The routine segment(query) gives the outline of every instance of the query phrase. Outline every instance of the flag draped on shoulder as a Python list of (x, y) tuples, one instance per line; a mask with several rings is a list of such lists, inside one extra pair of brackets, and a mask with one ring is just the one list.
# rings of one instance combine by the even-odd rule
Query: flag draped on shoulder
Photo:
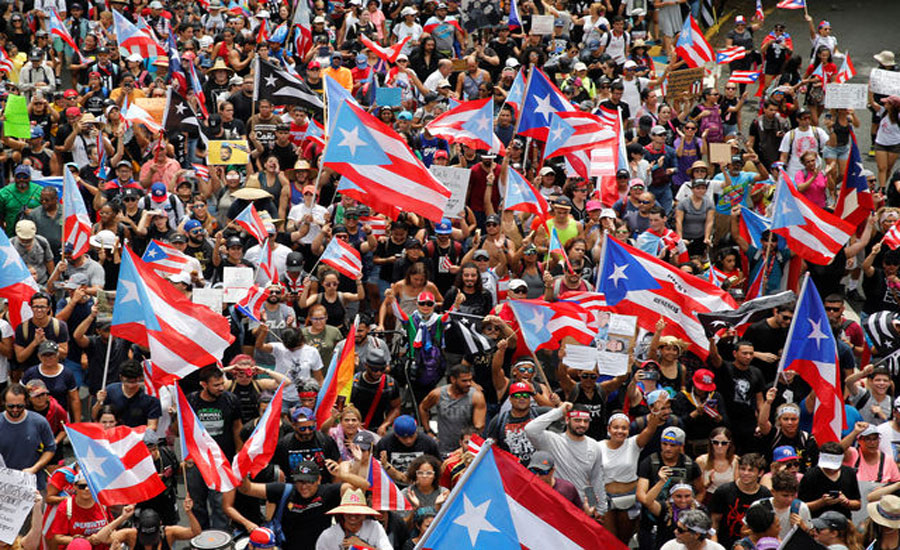
[(704, 65), (705, 63), (713, 60), (714, 54), (712, 48), (706, 39), (695, 19), (689, 14), (685, 21), (676, 43), (676, 52), (680, 58), (684, 60), (688, 66), (692, 68)]
[(166, 488), (156, 471), (153, 459), (143, 440), (146, 426), (134, 428), (122, 426), (106, 429), (95, 423), (72, 423), (64, 426), (67, 435), (81, 470), (96, 501), (105, 506), (125, 505), (148, 500), (162, 493)]
[(203, 479), (210, 488), (220, 492), (227, 492), (240, 485), (240, 478), (235, 474), (220, 447), (208, 432), (189, 403), (180, 386), (176, 384), (176, 400), (182, 460), (192, 459)]
[(429, 172), (422, 162), (410, 149), (404, 138), (400, 137), (395, 131), (359, 107), (348, 102), (343, 102), (334, 121), (334, 127), (323, 156), (323, 165), (350, 179), (354, 184), (370, 194), (379, 196), (381, 200), (403, 210), (415, 213), (427, 219), (437, 222), (443, 218), (443, 211), (451, 192)]
[(71, 170), (65, 169), (63, 179), (63, 208), (64, 212), (63, 241), (65, 245), (72, 245), (72, 259), (77, 258), (89, 251), (90, 247), (89, 240), (92, 234), (90, 219), (81, 194)]

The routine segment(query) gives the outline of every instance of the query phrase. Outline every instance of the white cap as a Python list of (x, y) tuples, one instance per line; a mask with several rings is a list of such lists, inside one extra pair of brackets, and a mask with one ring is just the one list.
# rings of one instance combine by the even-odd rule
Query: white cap
[(198, 41), (201, 48), (207, 48), (213, 45), (214, 44), (214, 40), (211, 36), (205, 35), (201, 37), (200, 37)]
[(617, 217), (615, 212), (613, 209), (609, 208), (603, 208), (600, 214), (600, 218), (609, 218), (614, 219)]
[(164, 9), (163, 3), (158, 0), (154, 0), (149, 4), (149, 8), (152, 9)]
[(129, 55), (126, 59), (127, 61), (132, 62), (141, 62), (143, 61), (143, 57), (139, 54), (134, 53), (134, 54)]
[(546, 175), (555, 174), (555, 172), (552, 168), (548, 166), (545, 166), (540, 170), (539, 174), (542, 176)]
[(404, 60), (408, 61), (408, 57), (406, 54), (402, 53), (397, 56), (397, 61)]
[(169, 281), (173, 283), (181, 283), (191, 285), (192, 283), (190, 274), (186, 271), (182, 271), (169, 277)]
[(98, 248), (109, 249), (114, 249), (118, 239), (117, 235), (112, 230), (102, 230), (90, 237), (89, 240), (90, 245)]
[(843, 455), (838, 454), (820, 453), (818, 463), (817, 465), (821, 468), (833, 470), (840, 469), (843, 459)]
[(270, 14), (268, 10), (262, 9), (264, 10), (261, 10), (255, 14), (255, 17), (262, 19), (266, 19), (270, 18)]
[(326, 23), (326, 20), (324, 16), (317, 16), (313, 19), (313, 23)]
[(515, 68), (519, 66), (521, 66), (519, 62), (516, 58), (512, 57), (511, 57), (506, 60), (506, 66), (511, 68)]
[(527, 287), (527, 282), (522, 279), (520, 279), (516, 278), (509, 281), (508, 286), (508, 287), (511, 291), (513, 288), (517, 288), (523, 286)]
[(577, 71), (587, 70), (587, 66), (582, 62), (578, 61), (580, 62), (576, 62), (574, 66), (574, 70)]
[(418, 14), (417, 13), (417, 9), (411, 6), (405, 6), (401, 11), (401, 16), (412, 15)]
[(623, 67), (625, 69), (637, 68), (638, 67), (637, 63), (633, 60), (628, 59), (625, 63)]

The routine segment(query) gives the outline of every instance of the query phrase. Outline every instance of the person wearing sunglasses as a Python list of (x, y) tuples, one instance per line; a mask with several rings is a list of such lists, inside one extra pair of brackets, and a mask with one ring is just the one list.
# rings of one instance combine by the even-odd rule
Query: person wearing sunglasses
[(394, 377), (386, 373), (390, 366), (390, 355), (385, 348), (373, 348), (368, 350), (366, 356), (360, 358), (365, 366), (363, 371), (355, 374), (353, 379), (350, 400), (361, 412), (362, 429), (375, 431), (379, 437), (384, 435), (400, 413), (401, 400), (397, 383)]
[[(508, 388), (517, 383), (528, 383), (534, 390), (534, 399), (537, 405), (544, 407), (555, 407), (560, 403), (559, 399), (546, 384), (538, 381), (536, 376), (537, 368), (532, 357), (521, 357), (510, 367), (510, 377), (506, 376), (504, 372), (504, 363), (507, 350), (511, 344), (515, 344), (516, 339), (510, 338), (513, 334), (510, 326), (500, 319), (494, 316), (487, 316), (484, 322), (486, 327), (492, 325), (499, 334), (492, 330), (488, 330), (486, 335), (490, 336), (495, 333), (498, 338), (497, 345), (497, 351), (493, 356), (491, 365), (493, 386), (496, 390), (498, 400), (502, 401), (509, 393)], [(501, 410), (507, 410), (508, 406), (505, 403)]]
[[(28, 392), (25, 386), (16, 383), (7, 387), (4, 396), (4, 411), (0, 418), (0, 455), (6, 467), (37, 475), (37, 490), (43, 490), (46, 486), (46, 476), (44, 469), (50, 462), (56, 451), (57, 446), (50, 425), (44, 417), (31, 411), (26, 411), (27, 396)], [(33, 445), (22, 445), (27, 441), (32, 441)]]
[(589, 410), (591, 418), (591, 426), (586, 434), (599, 441), (605, 438), (605, 430), (603, 424), (606, 398), (624, 383), (625, 377), (606, 378), (603, 380), (599, 380), (598, 372), (573, 369), (567, 368), (562, 359), (565, 355), (565, 349), (561, 348), (559, 353), (560, 361), (557, 366), (557, 379), (562, 391), (562, 395), (566, 396), (570, 402), (583, 404)]
[(679, 514), (674, 530), (675, 538), (663, 544), (661, 548), (665, 550), (724, 550), (724, 546), (710, 539), (713, 532), (710, 517), (704, 512), (697, 509), (691, 509)]
[(68, 499), (58, 505), (54, 519), (47, 532), (46, 538), (54, 543), (59, 548), (71, 546), (80, 547), (72, 543), (78, 539), (84, 539), (90, 544), (85, 547), (95, 550), (109, 550), (112, 534), (127, 520), (134, 515), (135, 505), (126, 505), (115, 519), (107, 508), (96, 501), (83, 473), (79, 471), (73, 482), (75, 492), (70, 501)]

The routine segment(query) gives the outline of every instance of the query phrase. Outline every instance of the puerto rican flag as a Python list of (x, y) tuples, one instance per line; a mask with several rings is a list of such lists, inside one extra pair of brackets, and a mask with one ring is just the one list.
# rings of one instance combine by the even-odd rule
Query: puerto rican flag
[(900, 248), (900, 220), (897, 221), (887, 232), (883, 238), (883, 243), (893, 250)]
[(761, 23), (765, 21), (765, 13), (762, 6), (762, 0), (756, 0), (756, 5), (754, 17), (756, 19)]
[(279, 280), (279, 275), (274, 260), (271, 243), (269, 238), (267, 238), (260, 244), (259, 267), (260, 271), (265, 274), (267, 281), (276, 282)]
[(241, 449), (234, 457), (232, 464), (232, 469), (237, 479), (241, 479), (247, 475), (255, 476), (270, 462), (276, 449), (281, 421), (281, 416), (284, 382), (281, 382), (270, 403), (259, 420), (251, 435), (244, 443)]
[(252, 320), (258, 323), (260, 322), (261, 312), (264, 305), (270, 294), (269, 290), (265, 288), (261, 288), (254, 283), (248, 290), (245, 296), (235, 306), (238, 310)]
[(7, 299), (9, 303), (8, 307), (9, 319), (10, 324), (15, 327), (33, 316), (29, 303), (31, 296), (40, 289), (28, 268), (17, 251), (11, 244), (5, 232), (0, 230), (0, 297)]
[(208, 166), (204, 164), (193, 163), (191, 165), (195, 172), (195, 175), (201, 180), (209, 182), (210, 178), (210, 174)]
[(513, 210), (532, 214), (538, 217), (542, 222), (550, 216), (550, 208), (547, 202), (541, 194), (517, 171), (511, 167), (507, 167), (507, 181), (506, 194), (504, 198), (504, 210)]
[(406, 499), (402, 492), (386, 473), (379, 463), (378, 459), (373, 456), (370, 459), (370, 466), (368, 472), (368, 480), (372, 494), (372, 506), (375, 510), (384, 511), (410, 511), (415, 509)]
[(312, 46), (312, 31), (309, 13), (309, 5), (308, 0), (296, 0), (294, 8), (292, 24), (294, 28), (295, 36), (293, 42), (295, 50), (295, 54), (299, 57), (304, 57)]
[(560, 301), (550, 303), (540, 300), (511, 300), (506, 302), (511, 308), (520, 327), (528, 349), (535, 352), (541, 349), (557, 349), (564, 337), (570, 336), (580, 343), (587, 345), (593, 342), (597, 331), (589, 327), (588, 323), (592, 321), (594, 315), (577, 304)]
[(185, 460), (189, 458), (193, 460), (203, 479), (210, 488), (220, 492), (228, 492), (241, 484), (241, 478), (235, 474), (221, 449), (205, 428), (190, 405), (180, 386), (176, 384), (177, 400), (177, 412), (180, 437), (181, 455)]
[(357, 187), (381, 201), (396, 208), (416, 214), (438, 223), (443, 217), (443, 213), (451, 192), (429, 172), (422, 162), (410, 149), (406, 141), (393, 130), (358, 106), (345, 101), (340, 107), (323, 158), (323, 166), (330, 168), (350, 180)]
[(141, 362), (142, 370), (144, 374), (144, 388), (146, 393), (153, 397), (160, 398), (160, 389), (165, 386), (176, 382), (175, 378), (167, 374), (160, 369), (154, 367), (151, 359), (146, 359)]
[(166, 50), (161, 46), (152, 38), (138, 28), (116, 10), (112, 10), (113, 14), (114, 27), (119, 47), (124, 48), (131, 53), (140, 55), (144, 58), (156, 57), (166, 55)]
[(359, 223), (369, 226), (373, 234), (376, 238), (384, 236), (387, 234), (387, 227), (388, 223), (386, 219), (376, 216), (359, 217)]
[(374, 53), (381, 59), (387, 63), (394, 64), (406, 43), (410, 40), (411, 36), (408, 36), (398, 43), (388, 47), (384, 47), (371, 40), (364, 34), (360, 34), (359, 38), (363, 45)]
[(840, 69), (835, 75), (834, 80), (835, 83), (845, 83), (856, 75), (856, 71), (848, 52), (845, 52), (845, 56)]
[(356, 279), (362, 273), (362, 263), (360, 253), (351, 245), (337, 238), (332, 238), (328, 244), (320, 259), (321, 262), (333, 268), (342, 274), (352, 279)]
[(69, 169), (65, 169), (63, 180), (63, 205), (65, 216), (63, 230), (63, 240), (64, 244), (73, 246), (72, 259), (77, 258), (90, 250), (89, 240), (92, 234), (90, 220), (79, 189), (72, 173)]
[(165, 486), (156, 471), (152, 457), (143, 440), (146, 425), (134, 428), (122, 426), (106, 429), (95, 423), (72, 423), (64, 426), (80, 468), (96, 501), (105, 506), (125, 505), (148, 500), (156, 496), (165, 490)]
[(604, 309), (606, 305), (606, 301), (603, 294), (598, 292), (582, 291), (567, 291), (559, 296), (559, 300), (576, 303), (588, 311), (598, 311)]
[(564, 248), (559, 238), (558, 233), (555, 227), (550, 227), (549, 236), (548, 255), (556, 255), (560, 256), (569, 272), (575, 272), (571, 265)]
[(825, 311), (824, 305), (812, 279), (807, 275), (802, 286), (779, 366), (779, 372), (786, 369), (795, 371), (810, 385), (817, 398), (814, 412), (812, 433), (818, 442), (840, 442), (842, 430), (845, 426), (844, 410), (836, 340)]
[(787, 174), (782, 170), (777, 183), (773, 202), (775, 206), (773, 214), (771, 230), (785, 238), (790, 249), (808, 262), (820, 265), (828, 265), (838, 252), (848, 241), (855, 229), (851, 224), (813, 204), (797, 190)]
[(805, 0), (781, 0), (776, 7), (783, 9), (805, 9), (806, 5)]
[(321, 123), (320, 123), (314, 119), (310, 119), (309, 123), (303, 136), (303, 138), (312, 141), (321, 147), (325, 148), (325, 137), (324, 128)]
[(162, 277), (167, 277), (171, 275), (178, 274), (188, 269), (190, 260), (189, 257), (179, 250), (168, 244), (154, 239), (152, 239), (148, 245), (141, 259), (149, 265), (156, 273)]
[(507, 94), (505, 104), (513, 106), (514, 113), (518, 114), (520, 112), (524, 94), (525, 85), (524, 72), (523, 70), (519, 70)]
[(493, 98), (486, 98), (482, 100), (468, 101), (442, 114), (427, 124), (426, 128), (433, 136), (446, 139), (449, 143), (460, 143), (474, 149), (489, 150), (493, 147), (494, 134), (493, 127)]
[(714, 53), (711, 46), (707, 41), (699, 26), (692, 16), (689, 14), (685, 21), (676, 43), (676, 52), (680, 58), (684, 60), (688, 66), (692, 68), (704, 65), (707, 62), (712, 61), (714, 57)]
[(517, 4), (518, 4), (517, 0), (511, 0), (510, 4), (508, 22), (508, 27), (511, 31), (522, 27), (521, 19), (518, 8)]
[(748, 54), (747, 50), (741, 46), (734, 46), (716, 51), (716, 64), (727, 64), (737, 60), (742, 59)]
[(268, 232), (262, 219), (252, 202), (234, 218), (233, 222), (237, 224), (245, 231), (254, 237), (260, 244), (268, 238)]
[(228, 320), (205, 306), (193, 303), (154, 271), (153, 267), (140, 259), (126, 246), (123, 252), (115, 304), (113, 311), (111, 334), (150, 349), (154, 365), (176, 377), (183, 377), (199, 368), (219, 361), (226, 348), (234, 341)]
[[(63, 22), (56, 9), (51, 9), (49, 15), (49, 22), (50, 34), (58, 38), (75, 51), (79, 57), (81, 63), (85, 63), (86, 61), (82, 55), (80, 50)], [(7, 55), (4, 50), (4, 55)]]
[(522, 108), (516, 133), (543, 141), (547, 140), (551, 115), (556, 112), (573, 112), (577, 110), (540, 68), (535, 68), (528, 79), (522, 101)]
[(611, 128), (602, 120), (598, 117), (589, 113), (578, 111), (552, 113), (550, 120), (550, 127), (544, 151), (544, 159), (593, 148), (601, 142), (613, 140), (617, 137), (613, 127)]
[(192, 92), (197, 99), (201, 112), (205, 118), (209, 119), (209, 114), (206, 105), (206, 98), (203, 90), (193, 62), (187, 62)]
[(835, 215), (854, 226), (858, 226), (866, 220), (868, 216), (874, 209), (874, 201), (866, 177), (862, 175), (863, 165), (855, 135), (851, 128), (851, 150), (848, 159), (843, 184), (834, 211)]
[(455, 550), (493, 549), (583, 549), (628, 550), (626, 546), (580, 509), (520, 464), (516, 457), (493, 446), (491, 439), (482, 444), (479, 451), (429, 528), (419, 542), (417, 548), (428, 550), (451, 548)]
[(352, 198), (361, 204), (366, 205), (376, 212), (383, 214), (391, 219), (397, 219), (401, 211), (396, 205), (384, 199), (377, 194), (370, 193), (354, 183), (345, 176), (342, 176), (338, 183), (336, 191), (341, 194)]
[(9, 57), (5, 49), (0, 46), (0, 72), (4, 72), (8, 73), (14, 70), (15, 66), (13, 62)]
[(760, 75), (760, 71), (733, 71), (731, 74), (728, 82), (732, 83), (745, 84), (751, 84), (757, 82)]

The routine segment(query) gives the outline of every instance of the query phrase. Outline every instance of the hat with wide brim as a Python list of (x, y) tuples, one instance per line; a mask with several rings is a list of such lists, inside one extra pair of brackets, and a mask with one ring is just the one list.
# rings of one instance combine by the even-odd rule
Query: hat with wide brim
[(872, 520), (879, 525), (894, 529), (900, 528), (900, 497), (893, 495), (886, 495), (877, 502), (872, 502), (867, 505), (867, 511)]
[(344, 514), (372, 515), (375, 516), (379, 515), (379, 512), (368, 506), (363, 491), (356, 489), (345, 491), (342, 496), (340, 505), (332, 510), (325, 512), (329, 515)]
[(222, 58), (218, 58), (214, 64), (214, 65), (207, 69), (207, 73), (211, 73), (217, 70), (224, 70), (232, 74), (235, 72), (231, 67), (227, 66)]
[(256, 200), (268, 198), (272, 198), (272, 195), (268, 192), (262, 189), (254, 187), (244, 187), (231, 193), (232, 197), (243, 200)]
[(889, 50), (884, 50), (872, 56), (874, 59), (884, 66), (892, 66), (896, 64), (895, 60), (895, 56), (893, 52)]

